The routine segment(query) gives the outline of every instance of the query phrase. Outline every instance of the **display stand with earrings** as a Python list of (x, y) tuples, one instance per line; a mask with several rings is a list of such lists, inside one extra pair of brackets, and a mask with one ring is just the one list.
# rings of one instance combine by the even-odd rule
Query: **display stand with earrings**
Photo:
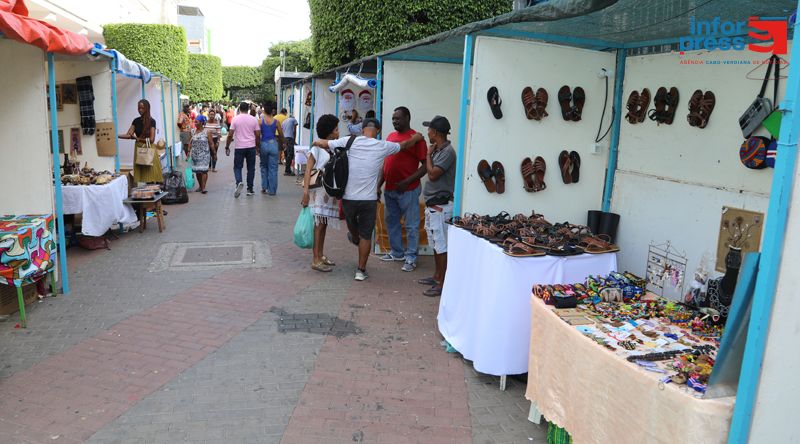
[(674, 300), (682, 300), (687, 261), (685, 252), (680, 252), (673, 247), (670, 241), (659, 244), (650, 244), (648, 254), (646, 273), (647, 290), (669, 299)]

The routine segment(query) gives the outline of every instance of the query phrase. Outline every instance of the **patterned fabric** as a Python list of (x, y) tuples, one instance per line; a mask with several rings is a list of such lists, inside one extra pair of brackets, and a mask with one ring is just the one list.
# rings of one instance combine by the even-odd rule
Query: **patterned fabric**
[(55, 220), (52, 214), (40, 215), (0, 216), (0, 283), (17, 287), (34, 282), (53, 268), (56, 251), (56, 244), (54, 238)]
[(191, 147), (190, 154), (192, 162), (192, 171), (202, 173), (208, 171), (211, 157), (208, 138), (206, 131), (202, 131), (193, 135), (191, 141)]
[(568, 432), (564, 428), (559, 427), (552, 423), (548, 423), (547, 438), (547, 444), (572, 444), (572, 439)]
[(91, 76), (84, 76), (76, 79), (77, 90), (80, 109), (81, 125), (84, 135), (94, 135), (96, 128), (94, 105), (94, 101), (95, 97), (93, 93), (93, 86)]
[(309, 190), (309, 206), (314, 216), (315, 225), (323, 224), (327, 224), (337, 229), (339, 228), (339, 200), (328, 195), (323, 187), (319, 187)]

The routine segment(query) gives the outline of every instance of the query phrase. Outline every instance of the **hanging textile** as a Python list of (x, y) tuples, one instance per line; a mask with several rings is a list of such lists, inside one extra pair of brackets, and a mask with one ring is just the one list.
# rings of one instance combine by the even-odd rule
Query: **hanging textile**
[(96, 127), (94, 105), (94, 101), (95, 97), (93, 93), (92, 79), (91, 76), (84, 76), (76, 79), (81, 120), (81, 125), (84, 135), (94, 135)]

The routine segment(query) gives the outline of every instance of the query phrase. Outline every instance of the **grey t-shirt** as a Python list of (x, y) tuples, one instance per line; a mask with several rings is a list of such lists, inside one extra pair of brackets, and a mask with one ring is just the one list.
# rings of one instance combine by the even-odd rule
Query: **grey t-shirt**
[(424, 183), (422, 195), (425, 202), (434, 197), (441, 196), (446, 196), (452, 199), (454, 190), (456, 170), (455, 166), (456, 152), (448, 140), (442, 147), (432, 154), (432, 162), (434, 166), (440, 168), (445, 172), (435, 181), (429, 180)]
[[(343, 197), (344, 200), (356, 200), (373, 201), (377, 200), (377, 183), (382, 170), (383, 162), (386, 157), (400, 151), (400, 144), (361, 136), (357, 136), (348, 152), (348, 180)], [(350, 137), (344, 137), (328, 142), (330, 149), (345, 147)]]
[(292, 116), (289, 116), (283, 121), (282, 126), (284, 137), (295, 139), (295, 132), (297, 124), (297, 120)]

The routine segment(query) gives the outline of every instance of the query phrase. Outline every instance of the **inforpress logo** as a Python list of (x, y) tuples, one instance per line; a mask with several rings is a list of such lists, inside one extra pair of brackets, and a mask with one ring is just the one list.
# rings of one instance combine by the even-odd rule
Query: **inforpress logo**
[[(680, 37), (679, 46), (680, 52), (696, 50), (741, 50), (748, 49), (755, 52), (764, 53), (787, 54), (788, 26), (786, 17), (751, 17), (746, 21), (737, 21), (721, 20), (719, 16), (709, 20), (697, 20), (694, 16), (690, 20), (690, 36)], [(749, 38), (756, 39), (759, 43), (747, 43), (745, 32)], [(770, 45), (762, 46), (758, 44), (771, 42)]]

